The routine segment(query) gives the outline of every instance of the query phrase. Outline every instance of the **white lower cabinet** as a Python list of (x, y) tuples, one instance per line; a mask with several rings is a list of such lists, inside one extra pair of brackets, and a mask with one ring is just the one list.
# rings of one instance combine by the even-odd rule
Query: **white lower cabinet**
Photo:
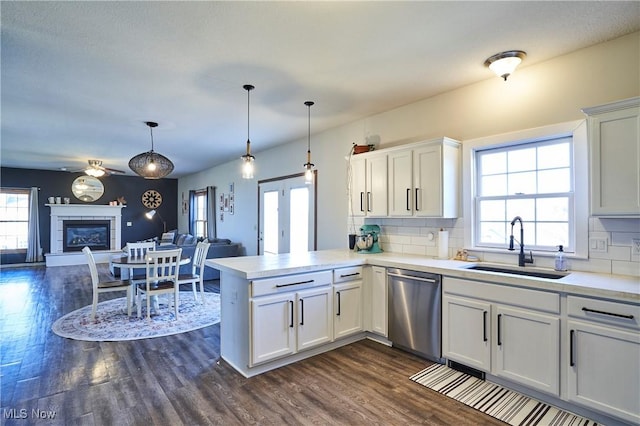
[(363, 321), (362, 268), (360, 267), (338, 269), (334, 271), (334, 284), (333, 288), (334, 298), (333, 314), (334, 338), (337, 339), (361, 332), (363, 331)]
[(610, 414), (633, 424), (640, 424), (640, 307), (636, 305), (624, 304), (580, 297), (568, 296), (568, 307), (570, 318), (567, 329), (568, 351), (568, 400)]
[[(251, 351), (250, 366), (269, 361), (333, 341), (331, 271), (327, 272), (287, 277), (283, 279), (273, 279), (257, 280), (253, 282), (253, 297), (250, 301), (251, 327)], [(292, 291), (297, 287), (308, 287)], [(273, 291), (277, 294), (268, 294)]]
[(553, 395), (559, 395), (559, 347), (560, 341), (559, 294), (446, 277), (443, 280), (443, 357)]
[(371, 267), (370, 294), (371, 296), (368, 308), (370, 309), (370, 318), (369, 331), (376, 333), (385, 337), (388, 337), (387, 324), (387, 311), (388, 307), (387, 302), (387, 291), (386, 268), (376, 266)]

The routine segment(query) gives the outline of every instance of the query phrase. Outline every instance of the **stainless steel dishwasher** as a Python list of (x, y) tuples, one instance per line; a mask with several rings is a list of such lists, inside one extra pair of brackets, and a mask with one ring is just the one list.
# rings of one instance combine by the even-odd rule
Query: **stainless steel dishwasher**
[(391, 268), (387, 268), (388, 284), (388, 336), (393, 345), (431, 360), (442, 363), (441, 346), (441, 276), (436, 274)]

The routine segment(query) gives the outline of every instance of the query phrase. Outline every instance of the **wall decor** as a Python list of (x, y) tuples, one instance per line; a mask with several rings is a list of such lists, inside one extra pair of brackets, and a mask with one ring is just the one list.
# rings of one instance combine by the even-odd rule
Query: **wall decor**
[(141, 199), (144, 206), (148, 208), (153, 209), (158, 208), (162, 203), (162, 195), (158, 191), (154, 190), (146, 190), (142, 195)]

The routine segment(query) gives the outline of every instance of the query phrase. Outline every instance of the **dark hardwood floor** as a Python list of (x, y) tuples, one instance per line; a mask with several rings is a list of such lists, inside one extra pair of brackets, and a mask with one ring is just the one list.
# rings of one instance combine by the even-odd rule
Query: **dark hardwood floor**
[[(59, 337), (51, 331), (52, 322), (63, 315), (91, 303), (91, 288), (88, 268), (84, 266), (66, 267), (0, 268), (0, 369), (1, 425), (53, 424), (78, 425), (164, 425), (251, 424), (390, 425), (413, 424), (444, 425), (505, 425), (500, 422), (410, 381), (409, 376), (427, 366), (429, 362), (407, 353), (366, 340), (248, 379), (244, 378), (219, 358), (219, 325), (173, 336), (125, 342), (82, 342)], [(207, 282), (207, 291), (219, 291), (218, 281)], [(43, 416), (53, 412), (54, 418), (37, 420), (34, 416), (39, 413)], [(121, 295), (101, 295), (101, 300)], [(107, 274), (106, 267), (100, 266), (101, 273)]]

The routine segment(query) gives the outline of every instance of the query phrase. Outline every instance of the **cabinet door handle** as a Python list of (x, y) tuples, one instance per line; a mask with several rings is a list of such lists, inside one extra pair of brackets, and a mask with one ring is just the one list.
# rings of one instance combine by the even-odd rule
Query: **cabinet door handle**
[(417, 211), (421, 210), (419, 208), (419, 188), (415, 188), (415, 210)]
[(618, 317), (628, 319), (633, 319), (634, 317), (633, 315), (627, 314), (621, 314), (608, 312), (604, 311), (596, 310), (585, 307), (583, 307), (581, 311), (595, 313), (605, 315)]
[(371, 206), (371, 192), (367, 192), (367, 211), (370, 212), (372, 211)]
[(341, 314), (341, 304), (340, 291), (336, 292), (338, 305), (337, 308), (337, 314), (335, 315), (340, 316)]
[(571, 367), (575, 366), (574, 353), (574, 344), (575, 330), (570, 330), (570, 355), (569, 353), (570, 359), (570, 365)]
[(488, 312), (486, 311), (487, 310), (483, 311), (483, 341), (486, 342), (487, 342), (488, 338), (487, 337), (487, 325), (486, 327), (487, 320), (487, 316)]
[(412, 210), (410, 208), (410, 206), (411, 189), (407, 188), (406, 197), (406, 210), (408, 211)]
[(289, 301), (290, 303), (290, 328), (293, 328), (294, 326), (294, 317), (293, 313), (294, 309), (294, 303), (293, 301)]
[(357, 276), (361, 274), (359, 272), (355, 272), (355, 273), (346, 274), (342, 274), (341, 273), (340, 278), (344, 278), (353, 276)]
[(366, 211), (364, 209), (364, 192), (360, 192), (360, 211), (362, 212)]
[(276, 286), (274, 287), (278, 288), (292, 286), (296, 285), (312, 283), (316, 280), (312, 279), (310, 280), (309, 280), (297, 282), (285, 284), (276, 284)]
[(301, 317), (300, 321), (300, 325), (304, 325), (304, 300), (302, 299), (300, 299), (300, 317)]
[(501, 336), (501, 320), (502, 314), (498, 314), (497, 319), (497, 339), (498, 337), (497, 345), (500, 346), (502, 345)]

